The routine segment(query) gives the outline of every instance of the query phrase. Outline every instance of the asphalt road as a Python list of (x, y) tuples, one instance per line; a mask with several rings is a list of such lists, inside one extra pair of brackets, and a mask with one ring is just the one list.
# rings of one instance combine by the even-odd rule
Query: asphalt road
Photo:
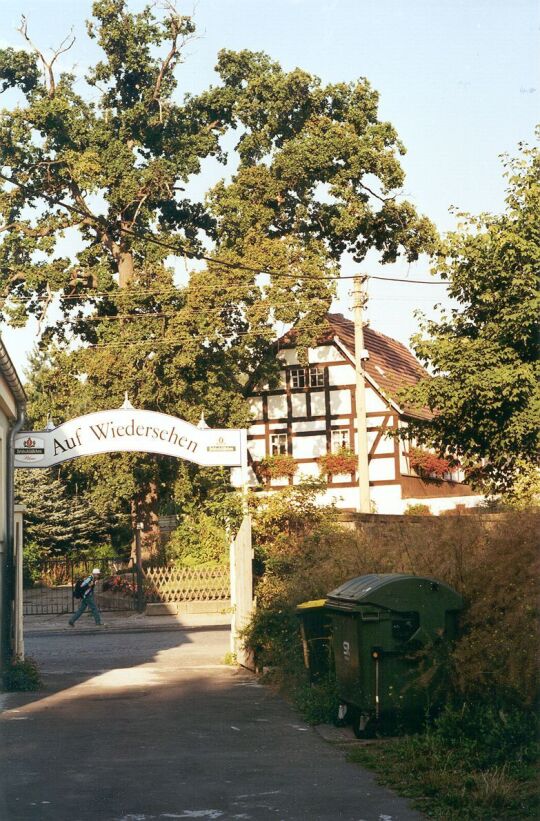
[(248, 672), (222, 664), (228, 648), (228, 628), (216, 625), (209, 628), (152, 632), (70, 632), (27, 637), (26, 652), (40, 662), (47, 689), (40, 693), (0, 695), (0, 818), (4, 821), (144, 821), (155, 819), (238, 819), (258, 821), (416, 821), (422, 817), (408, 808), (407, 802), (376, 784), (372, 775), (346, 761), (344, 749), (331, 745), (305, 724), (285, 702)]

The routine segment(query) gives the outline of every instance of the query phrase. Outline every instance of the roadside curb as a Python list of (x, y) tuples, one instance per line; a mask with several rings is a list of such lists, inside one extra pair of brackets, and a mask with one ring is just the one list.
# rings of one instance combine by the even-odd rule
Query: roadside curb
[(150, 633), (173, 632), (203, 632), (219, 630), (230, 631), (230, 624), (210, 624), (201, 625), (189, 625), (173, 624), (149, 626), (137, 626), (133, 625), (111, 626), (101, 628), (93, 627), (88, 628), (55, 627), (39, 629), (33, 629), (25, 630), (24, 637), (33, 638), (44, 636), (80, 635), (102, 635), (110, 633)]

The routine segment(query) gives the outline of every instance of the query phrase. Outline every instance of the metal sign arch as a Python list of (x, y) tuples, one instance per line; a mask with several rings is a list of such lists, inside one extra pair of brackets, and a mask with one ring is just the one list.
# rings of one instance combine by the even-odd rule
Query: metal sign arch
[[(234, 486), (247, 490), (247, 429), (216, 429), (203, 425), (195, 426), (179, 418), (158, 412), (135, 409), (127, 399), (121, 408), (95, 412), (69, 420), (56, 427), (48, 427), (40, 431), (19, 431), (14, 438), (12, 468), (44, 469), (80, 457), (115, 452), (146, 452), (186, 459), (202, 466), (219, 466), (231, 468), (231, 481)], [(231, 618), (231, 649), (241, 664), (252, 667), (251, 657), (243, 647), (240, 635), (249, 620), (253, 605), (252, 584), (252, 564), (251, 520), (246, 510), (240, 530), (231, 544), (230, 566), (232, 611)], [(22, 598), (22, 571), (20, 589), (14, 599)]]

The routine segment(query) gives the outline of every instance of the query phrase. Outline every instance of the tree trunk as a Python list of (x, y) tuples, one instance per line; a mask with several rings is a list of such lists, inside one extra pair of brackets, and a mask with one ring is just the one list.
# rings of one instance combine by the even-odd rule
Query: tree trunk
[(143, 498), (136, 498), (131, 501), (131, 517), (133, 532), (131, 547), (131, 558), (135, 561), (136, 549), (136, 542), (135, 538), (137, 523), (141, 522), (143, 526), (141, 530), (141, 538), (142, 558), (143, 562), (150, 562), (159, 560), (161, 553), (161, 533), (159, 524), (158, 505), (159, 501), (156, 483), (152, 482), (148, 485), (148, 490)]
[(134, 272), (134, 264), (133, 255), (130, 249), (127, 249), (123, 243), (121, 242), (117, 260), (119, 279), (118, 284), (120, 288), (124, 288), (133, 280)]

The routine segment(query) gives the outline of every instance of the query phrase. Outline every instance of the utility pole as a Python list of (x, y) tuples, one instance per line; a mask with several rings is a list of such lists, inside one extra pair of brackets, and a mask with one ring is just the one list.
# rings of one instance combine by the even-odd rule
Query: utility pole
[(355, 345), (356, 397), (356, 421), (358, 450), (359, 513), (371, 513), (369, 486), (368, 457), (367, 424), (366, 413), (365, 386), (363, 366), (363, 359), (367, 358), (367, 353), (364, 348), (363, 327), (363, 309), (367, 301), (367, 297), (363, 288), (364, 282), (368, 278), (364, 275), (356, 275), (354, 279), (354, 311)]

